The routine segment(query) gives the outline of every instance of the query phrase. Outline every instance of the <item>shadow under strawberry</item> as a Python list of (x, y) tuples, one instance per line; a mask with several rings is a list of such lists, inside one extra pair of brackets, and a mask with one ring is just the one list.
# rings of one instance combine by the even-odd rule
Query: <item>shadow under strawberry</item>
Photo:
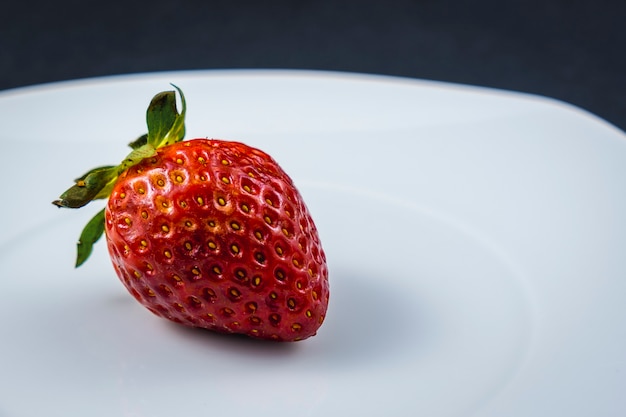
[(360, 271), (345, 269), (334, 270), (333, 298), (329, 306), (332, 315), (316, 337), (305, 343), (278, 343), (250, 338), (243, 335), (224, 334), (202, 329), (182, 326), (163, 321), (167, 332), (171, 332), (184, 344), (191, 344), (213, 358), (219, 357), (220, 361), (231, 362), (233, 366), (242, 363), (254, 363), (260, 367), (269, 363), (274, 367), (287, 367), (309, 371), (327, 369), (337, 370), (358, 368), (365, 369), (392, 362), (394, 357), (405, 357), (400, 352), (420, 345), (416, 341), (426, 335), (421, 333), (427, 327), (420, 312), (419, 301), (397, 288), (381, 288), (374, 285), (375, 279)]

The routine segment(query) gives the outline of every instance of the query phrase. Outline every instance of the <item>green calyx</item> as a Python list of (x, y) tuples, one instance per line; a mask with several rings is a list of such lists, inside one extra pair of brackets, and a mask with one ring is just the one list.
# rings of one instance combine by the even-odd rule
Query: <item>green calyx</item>
[[(58, 207), (69, 208), (80, 208), (95, 200), (108, 198), (120, 174), (129, 168), (156, 154), (156, 150), (183, 140), (185, 133), (185, 127), (184, 120), (186, 112), (186, 104), (183, 92), (174, 84), (175, 91), (165, 91), (157, 94), (151, 101), (146, 114), (148, 133), (140, 137), (129, 144), (132, 150), (119, 165), (94, 168), (75, 180), (74, 185), (61, 194), (58, 200), (51, 202)], [(86, 224), (77, 244), (77, 254), (76, 267), (82, 265), (88, 258), (92, 251), (93, 245), (102, 235), (104, 231), (104, 208)], [(176, 92), (181, 96), (182, 109), (179, 115), (176, 104)]]

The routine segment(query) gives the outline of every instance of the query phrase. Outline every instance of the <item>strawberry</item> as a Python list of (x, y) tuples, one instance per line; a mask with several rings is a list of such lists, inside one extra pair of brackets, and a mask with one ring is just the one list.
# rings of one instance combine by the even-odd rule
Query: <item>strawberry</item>
[(131, 143), (132, 151), (120, 165), (95, 168), (79, 178), (54, 204), (60, 207), (79, 208), (96, 199), (108, 199), (107, 205), (86, 226), (77, 245), (77, 266), (82, 265), (92, 252), (93, 244), (104, 234), (115, 271), (123, 284), (136, 300), (156, 315), (184, 325), (209, 329), (219, 332), (243, 334), (256, 338), (283, 341), (297, 341), (315, 335), (325, 318), (329, 298), (328, 269), (315, 225), (301, 196), (290, 178), (268, 154), (241, 143), (209, 139), (183, 140), (186, 105), (182, 91), (176, 87), (182, 102), (181, 114), (176, 110), (176, 91), (168, 91), (155, 95), (147, 111), (148, 134)]

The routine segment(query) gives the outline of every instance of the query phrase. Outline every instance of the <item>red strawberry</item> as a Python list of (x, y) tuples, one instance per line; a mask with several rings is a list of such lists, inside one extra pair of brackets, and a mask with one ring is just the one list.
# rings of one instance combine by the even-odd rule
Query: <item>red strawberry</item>
[(269, 155), (241, 143), (204, 139), (183, 141), (185, 106), (184, 97), (179, 89), (183, 105), (181, 115), (176, 111), (175, 91), (160, 93), (152, 101), (147, 114), (149, 134), (130, 144), (134, 150), (120, 166), (96, 168), (84, 175), (54, 203), (58, 206), (78, 208), (97, 198), (108, 198), (108, 205), (89, 222), (79, 240), (77, 266), (81, 265), (90, 254), (93, 243), (105, 232), (109, 253), (118, 276), (132, 295), (154, 314), (185, 325), (205, 328), (221, 332), (245, 334), (257, 338), (287, 341), (301, 340), (314, 335), (325, 318), (329, 295), (327, 264), (314, 223), (300, 195), (290, 178)]

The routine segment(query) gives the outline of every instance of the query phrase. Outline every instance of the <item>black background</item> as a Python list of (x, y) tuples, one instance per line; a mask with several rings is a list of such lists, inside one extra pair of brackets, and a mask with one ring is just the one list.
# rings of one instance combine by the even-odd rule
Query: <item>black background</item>
[(33, 1), (23, 0), (0, 6), (3, 17), (0, 26), (0, 90), (55, 81), (98, 76), (167, 70), (249, 68), (318, 69), (393, 75), (492, 87), (538, 94), (562, 100), (584, 108), (626, 131), (626, 1), (543, 0), (499, 0), (453, 1), (448, 0), (348, 1), (226, 1), (194, 0), (99, 2), (64, 0)]

